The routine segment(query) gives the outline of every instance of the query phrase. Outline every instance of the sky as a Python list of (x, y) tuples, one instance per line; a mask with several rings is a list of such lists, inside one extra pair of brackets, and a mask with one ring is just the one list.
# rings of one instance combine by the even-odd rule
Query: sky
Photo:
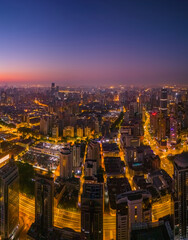
[(54, 81), (60, 85), (72, 84), (81, 85), (134, 84), (145, 85), (150, 84), (173, 83), (188, 84), (188, 0), (182, 0), (63, 0), (0, 0), (0, 83), (10, 83), (47, 84)]

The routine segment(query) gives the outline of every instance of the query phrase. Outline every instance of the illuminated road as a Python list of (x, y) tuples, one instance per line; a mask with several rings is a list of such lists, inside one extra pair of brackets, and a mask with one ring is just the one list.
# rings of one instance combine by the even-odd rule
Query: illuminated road
[(82, 164), (82, 172), (80, 178), (80, 189), (78, 199), (78, 206), (82, 205), (81, 204), (81, 196), (83, 191), (84, 177), (84, 170), (85, 162), (87, 154), (88, 145), (86, 144), (84, 156)]
[(47, 107), (49, 106), (40, 102), (36, 99), (35, 98), (34, 103), (40, 106)]
[(164, 169), (172, 178), (174, 171), (173, 164), (172, 162), (168, 160), (168, 155), (172, 155), (181, 154), (182, 152), (187, 150), (187, 135), (185, 134), (181, 136), (182, 142), (182, 144), (180, 144), (176, 147), (174, 148), (170, 147), (165, 149), (160, 149), (156, 141), (151, 135), (149, 131), (150, 127), (150, 116), (148, 112), (146, 112), (146, 120), (144, 126), (144, 142), (149, 145), (155, 154), (160, 156), (161, 162), (161, 168)]
[[(172, 149), (168, 148), (164, 149), (160, 149), (156, 141), (151, 135), (149, 131), (150, 127), (150, 116), (148, 112), (146, 112), (146, 120), (144, 126), (144, 143), (149, 144), (152, 150), (153, 150), (154, 154), (159, 155), (159, 156), (161, 160), (161, 168), (165, 170), (172, 178), (174, 171), (173, 163), (166, 157), (170, 154), (173, 155), (174, 155), (182, 153), (186, 145), (185, 142), (180, 149)], [(172, 205), (171, 196), (167, 194), (166, 199), (164, 199), (160, 202), (154, 203), (152, 206), (152, 217), (153, 221), (155, 221), (167, 215), (172, 214)]]
[[(79, 210), (75, 212), (57, 208), (55, 206), (54, 211), (54, 225), (61, 228), (68, 227), (80, 232), (81, 228), (81, 218)], [(158, 148), (156, 141), (152, 137), (149, 131), (149, 127), (150, 121), (148, 112), (146, 115), (146, 120), (144, 126), (144, 142), (150, 145), (155, 154), (159, 155), (161, 159), (161, 167), (165, 170), (172, 176), (173, 172), (173, 166), (171, 162), (167, 158), (168, 153), (170, 152), (160, 151)], [(24, 218), (25, 226), (24, 230), (24, 234), (26, 233), (30, 226), (33, 221), (34, 223), (35, 213), (35, 204), (34, 199), (30, 199), (20, 193), (20, 217)], [(152, 204), (152, 217), (153, 221), (155, 221), (162, 217), (166, 215), (171, 214), (172, 209), (170, 196), (167, 196), (166, 199), (156, 203)], [(104, 214), (104, 218), (103, 222), (104, 222), (103, 228), (104, 234), (104, 239), (107, 240), (116, 239), (116, 217), (108, 214)], [(84, 178), (84, 168), (82, 168), (82, 175), (80, 179), (80, 183), (81, 185), (80, 190), (80, 194), (82, 193)], [(118, 140), (118, 144), (120, 148), (120, 156), (123, 161), (124, 159), (124, 155), (122, 150), (120, 146), (119, 139)], [(132, 178), (129, 173), (126, 167), (126, 176), (132, 184)], [(84, 155), (83, 166), (86, 158), (87, 147), (86, 145), (85, 157)], [(103, 154), (102, 154), (102, 159), (101, 163), (104, 168)], [(176, 154), (178, 152), (175, 150), (171, 150), (172, 153)], [(101, 147), (101, 154), (102, 152), (102, 144)], [(178, 150), (179, 153), (182, 150)], [(79, 201), (80, 203), (80, 196)]]
[(161, 203), (154, 203), (152, 206), (152, 220), (154, 221), (158, 220), (158, 219), (163, 217), (167, 215), (171, 215), (172, 213), (172, 203), (170, 197), (169, 198), (169, 199), (165, 201), (164, 201)]
[(150, 127), (150, 116), (148, 112), (146, 112), (146, 120), (144, 126), (144, 143), (149, 144), (152, 150), (153, 150), (154, 154), (159, 155), (159, 156), (161, 160), (161, 168), (163, 169), (172, 177), (174, 171), (172, 162), (169, 161), (167, 157), (167, 155), (172, 154), (177, 154), (177, 151), (167, 151), (163, 149), (163, 150), (159, 148), (157, 143), (156, 141), (151, 135), (149, 131)]
[[(67, 227), (74, 229), (76, 231), (81, 231), (81, 217), (80, 212), (66, 211), (68, 210), (60, 209), (55, 207), (54, 210), (54, 225), (60, 228)], [(31, 199), (21, 194), (20, 195), (20, 205), (19, 203), (20, 211), (20, 217), (24, 218), (25, 225), (24, 232), (27, 232), (32, 222), (34, 222), (35, 214), (35, 203), (34, 199)], [(115, 240), (116, 234), (116, 217), (111, 216), (107, 214), (104, 214), (104, 228), (103, 226), (104, 232), (104, 239), (107, 240), (113, 239)]]

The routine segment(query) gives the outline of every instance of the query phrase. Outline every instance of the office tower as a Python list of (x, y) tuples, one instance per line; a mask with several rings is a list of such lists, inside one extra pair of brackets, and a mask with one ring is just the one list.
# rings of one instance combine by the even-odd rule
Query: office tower
[(90, 141), (88, 145), (87, 153), (87, 157), (88, 159), (92, 159), (97, 161), (97, 167), (101, 166), (100, 165), (100, 146), (99, 142), (92, 140), (94, 141)]
[(93, 159), (86, 159), (85, 162), (84, 170), (86, 178), (88, 176), (92, 177), (97, 175), (97, 161)]
[(80, 158), (81, 150), (81, 145), (79, 144), (74, 144), (72, 148), (72, 152), (73, 164), (73, 169), (76, 170), (80, 167), (81, 163), (81, 156)]
[(188, 153), (183, 153), (181, 154), (176, 156), (174, 162), (174, 229), (175, 239), (188, 239)]
[(152, 112), (150, 116), (150, 127), (154, 136), (156, 137), (157, 135), (158, 128), (159, 114), (156, 112)]
[(92, 131), (90, 130), (92, 129), (86, 126), (84, 130), (85, 134), (85, 138), (86, 137), (90, 138), (91, 137), (91, 133)]
[(59, 136), (59, 129), (58, 125), (54, 125), (52, 128), (52, 137), (54, 138), (58, 138)]
[(129, 111), (129, 117), (133, 119), (135, 115), (138, 111), (138, 104), (135, 100), (135, 102), (131, 102), (129, 105), (129, 109), (130, 113)]
[[(95, 133), (97, 133), (98, 135), (99, 131), (99, 122), (97, 118), (95, 121)], [(88, 132), (89, 132), (89, 131), (88, 130)], [(91, 133), (90, 132), (90, 134), (91, 134)], [(88, 135), (89, 137), (89, 134)]]
[(18, 169), (13, 159), (10, 159), (9, 162), (4, 165), (0, 168), (0, 221), (0, 239), (13, 239), (18, 229), (19, 219), (19, 180)]
[(2, 91), (1, 94), (1, 102), (2, 106), (4, 104), (6, 104), (7, 96), (6, 92), (4, 91)]
[(51, 94), (52, 96), (55, 92), (55, 88), (56, 89), (55, 83), (52, 83), (51, 86)]
[(72, 177), (73, 163), (73, 159), (72, 152), (70, 148), (64, 148), (60, 153), (60, 177), (64, 178), (68, 178)]
[(81, 240), (80, 235), (80, 233), (76, 232), (72, 229), (68, 228), (59, 228), (53, 225), (54, 223), (54, 180), (52, 176), (47, 175), (37, 174), (35, 180), (35, 221), (31, 226), (28, 232), (27, 233), (27, 239), (32, 240), (54, 240), (67, 239), (73, 240), (73, 239), (77, 240)]
[(165, 119), (161, 113), (158, 120), (158, 125), (157, 140), (162, 144), (160, 145), (165, 145), (166, 143), (166, 126), (167, 128), (166, 124), (167, 126), (166, 122), (167, 124), (166, 117)]
[(85, 240), (102, 240), (103, 238), (103, 211), (104, 207), (103, 200), (103, 184), (99, 183), (93, 183), (86, 182), (83, 186), (83, 193), (81, 197), (81, 231), (82, 239)]
[(47, 235), (49, 230), (52, 229), (54, 220), (54, 212), (53, 214), (54, 208), (54, 184), (53, 177), (51, 177), (46, 175), (38, 174), (36, 175), (35, 184), (35, 222), (37, 229), (37, 230), (42, 236), (46, 236)]
[(176, 144), (177, 142), (177, 132), (178, 128), (177, 130), (178, 126), (177, 121), (172, 115), (170, 118), (170, 143), (172, 144)]
[(117, 204), (116, 215), (116, 240), (130, 240), (130, 235), (132, 226), (136, 224), (145, 223), (151, 222), (152, 218), (151, 211), (151, 194), (144, 190), (136, 190), (138, 191), (134, 191), (128, 192), (118, 195), (116, 203)]
[(47, 116), (43, 116), (40, 120), (40, 133), (44, 135), (47, 135), (49, 131), (50, 123), (49, 117)]
[(56, 92), (59, 92), (59, 86), (56, 86)]
[(64, 128), (63, 131), (63, 137), (72, 137), (73, 139), (74, 135), (74, 127), (72, 126), (68, 126)]
[(78, 137), (82, 138), (83, 136), (83, 128), (79, 127), (77, 129), (77, 137)]
[(166, 88), (162, 88), (161, 91), (160, 106), (160, 111), (163, 115), (165, 118), (167, 115), (167, 89)]

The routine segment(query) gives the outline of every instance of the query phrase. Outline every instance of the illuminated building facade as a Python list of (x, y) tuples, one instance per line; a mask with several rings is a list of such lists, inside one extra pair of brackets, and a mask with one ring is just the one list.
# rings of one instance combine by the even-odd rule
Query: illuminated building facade
[(13, 239), (18, 229), (19, 219), (19, 180), (18, 169), (13, 159), (9, 159), (11, 160), (6, 164), (0, 168), (0, 191), (1, 195), (0, 202), (0, 239)]
[(162, 88), (161, 91), (160, 106), (160, 111), (164, 117), (166, 117), (168, 113), (167, 110), (168, 110), (167, 107), (167, 97), (168, 99), (167, 89), (166, 88)]
[(74, 137), (74, 127), (72, 126), (68, 126), (64, 128), (63, 131), (63, 137)]
[(174, 161), (174, 231), (175, 239), (179, 240), (180, 239), (188, 239), (188, 153), (183, 153), (181, 154), (176, 156), (175, 160)]
[(177, 134), (178, 128), (177, 130), (178, 126), (177, 128), (178, 123), (177, 125), (177, 121), (174, 117), (170, 117), (170, 143), (172, 144), (176, 144), (177, 142)]
[(91, 137), (91, 128), (90, 128), (86, 126), (84, 130), (85, 136), (86, 137)]
[(53, 214), (54, 208), (54, 183), (53, 178), (45, 175), (42, 175), (38, 174), (37, 176), (36, 174), (35, 185), (35, 223), (37, 227), (38, 233), (39, 231), (42, 236), (47, 236), (49, 230), (52, 229), (54, 221), (54, 212)]
[(150, 125), (152, 132), (155, 137), (157, 136), (158, 129), (158, 125), (159, 115), (157, 112), (152, 112), (150, 116)]
[(47, 135), (49, 131), (49, 117), (47, 116), (43, 116), (40, 121), (40, 133), (44, 135)]
[(82, 138), (83, 136), (83, 128), (79, 127), (77, 129), (77, 137), (78, 137)]
[(103, 212), (104, 208), (103, 199), (103, 184), (99, 183), (84, 183), (83, 186), (83, 193), (81, 199), (81, 235), (83, 240), (102, 240), (103, 238)]
[(72, 157), (73, 165), (73, 169), (76, 170), (80, 167), (81, 163), (81, 156), (80, 158), (81, 152), (81, 145), (79, 144), (74, 144), (72, 147)]
[(90, 141), (88, 145), (87, 154), (87, 158), (89, 159), (93, 159), (97, 161), (97, 167), (99, 167), (100, 163), (100, 144), (96, 141)]
[(152, 221), (151, 208), (151, 194), (148, 192), (144, 190), (136, 190), (138, 191), (133, 191), (125, 193), (118, 195), (116, 203), (117, 204), (116, 217), (116, 240), (129, 240), (131, 231), (133, 225), (141, 223), (148, 223)]
[(73, 157), (72, 152), (70, 148), (64, 148), (60, 153), (60, 177), (65, 178), (67, 178), (72, 177), (73, 163)]
[(56, 87), (55, 83), (52, 83), (51, 86), (51, 95), (53, 96), (55, 92)]
[(165, 147), (166, 143), (166, 117), (165, 119), (161, 113), (158, 121), (158, 133), (157, 138), (161, 145), (162, 146), (164, 145)]
[(58, 138), (59, 136), (59, 129), (57, 125), (55, 125), (52, 129), (52, 137), (54, 138)]

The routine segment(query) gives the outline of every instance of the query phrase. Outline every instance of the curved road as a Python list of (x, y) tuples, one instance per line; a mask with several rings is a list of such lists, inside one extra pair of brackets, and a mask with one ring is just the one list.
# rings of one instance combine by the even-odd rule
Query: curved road
[[(60, 209), (55, 207), (54, 210), (54, 225), (59, 228), (68, 227), (80, 232), (81, 230), (81, 219), (80, 212), (66, 211), (68, 210)], [(25, 226), (24, 232), (26, 233), (30, 226), (33, 221), (34, 223), (35, 213), (35, 203), (34, 199), (31, 199), (27, 197), (22, 194), (20, 194), (20, 201), (19, 205), (20, 217), (24, 218)], [(116, 218), (107, 214), (104, 214), (104, 218), (103, 222), (104, 224), (103, 228), (104, 232), (104, 239), (107, 240), (116, 239)]]

